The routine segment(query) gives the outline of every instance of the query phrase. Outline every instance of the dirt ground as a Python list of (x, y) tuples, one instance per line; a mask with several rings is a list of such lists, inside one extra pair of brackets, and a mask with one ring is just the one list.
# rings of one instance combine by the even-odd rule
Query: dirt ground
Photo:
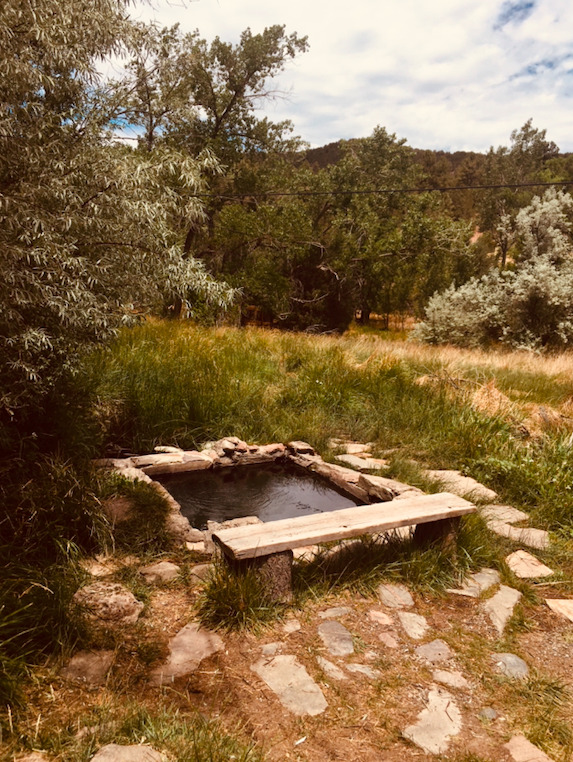
[[(147, 681), (147, 672), (166, 655), (168, 640), (193, 618), (201, 584), (182, 581), (149, 588), (146, 608), (138, 623), (114, 638), (115, 661), (104, 686), (93, 689), (68, 682), (58, 675), (59, 664), (47, 665), (36, 674), (29, 691), (26, 717), (20, 725), (35, 728), (36, 740), (63, 733), (85, 733), (110, 716), (110, 709), (135, 701), (154, 710), (163, 704), (176, 705), (184, 715), (199, 712), (209, 719), (219, 719), (227, 730), (257, 744), (268, 762), (343, 760), (347, 762), (401, 762), (424, 759), (473, 760), (510, 760), (503, 746), (513, 734), (531, 732), (537, 707), (535, 697), (521, 695), (520, 681), (509, 680), (494, 673), (492, 654), (509, 651), (527, 660), (532, 678), (559, 682), (573, 690), (573, 624), (551, 612), (540, 598), (535, 604), (524, 603), (502, 642), (482, 610), (482, 601), (451, 594), (442, 597), (414, 594), (415, 612), (425, 617), (431, 628), (422, 640), (411, 640), (400, 626), (394, 610), (384, 607), (375, 594), (368, 597), (344, 591), (306, 604), (258, 633), (221, 633), (226, 648), (203, 662), (194, 673), (165, 688), (152, 688)], [(437, 756), (425, 752), (403, 737), (404, 729), (415, 723), (435, 682), (432, 675), (434, 669), (459, 670), (469, 683), (470, 689), (447, 688), (462, 714), (461, 734), (451, 738), (447, 751)], [(294, 655), (319, 685), (329, 705), (318, 717), (299, 717), (289, 712), (251, 667), (260, 658), (264, 644), (280, 642), (279, 653)], [(353, 635), (355, 653), (346, 657), (330, 656), (318, 635), (321, 613), (332, 607), (349, 607), (349, 613), (336, 617)], [(345, 664), (360, 663), (379, 671), (376, 680), (345, 670), (345, 680), (330, 679), (320, 668), (316, 656), (325, 657), (344, 669)], [(455, 654), (449, 661), (430, 666), (415, 654), (415, 647), (440, 637)], [(371, 611), (383, 612), (393, 620), (393, 625), (382, 625), (368, 616)], [(569, 759), (563, 747), (553, 744), (555, 762)], [(381, 632), (394, 635), (397, 647), (391, 648), (379, 639)], [(284, 624), (295, 618), (301, 628), (287, 635)], [(559, 708), (566, 721), (573, 719), (571, 702)], [(496, 718), (488, 721), (479, 716), (484, 707), (495, 710)], [(544, 587), (543, 594), (559, 596), (559, 588)], [(100, 645), (109, 646), (104, 637)]]

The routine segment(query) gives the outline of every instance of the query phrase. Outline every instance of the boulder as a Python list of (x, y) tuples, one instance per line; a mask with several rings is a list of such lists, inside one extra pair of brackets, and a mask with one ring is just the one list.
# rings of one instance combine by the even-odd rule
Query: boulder
[(134, 596), (127, 588), (118, 583), (100, 581), (81, 588), (73, 595), (73, 601), (82, 611), (87, 620), (93, 623), (109, 627), (129, 625), (136, 623), (145, 605)]

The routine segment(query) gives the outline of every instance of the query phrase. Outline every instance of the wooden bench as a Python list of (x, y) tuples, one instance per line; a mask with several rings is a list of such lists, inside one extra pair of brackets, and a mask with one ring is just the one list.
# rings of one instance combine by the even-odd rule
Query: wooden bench
[(372, 504), (258, 524), (220, 530), (213, 534), (213, 540), (221, 549), (227, 562), (237, 571), (254, 566), (259, 569), (266, 580), (272, 597), (278, 600), (289, 600), (292, 588), (292, 568), (293, 549), (309, 545), (353, 538), (369, 534), (382, 534), (401, 527), (416, 526), (414, 541), (418, 544), (440, 541), (449, 545), (455, 537), (461, 516), (476, 512), (475, 506), (459, 496), (448, 493), (439, 493)]

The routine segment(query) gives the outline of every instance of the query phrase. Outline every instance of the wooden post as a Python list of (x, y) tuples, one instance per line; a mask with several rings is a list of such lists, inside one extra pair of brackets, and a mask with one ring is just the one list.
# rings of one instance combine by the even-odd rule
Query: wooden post
[(287, 550), (267, 555), (241, 560), (234, 559), (223, 553), (225, 561), (235, 573), (240, 574), (248, 569), (254, 569), (262, 584), (266, 593), (273, 602), (290, 603), (293, 597), (292, 584), (292, 572), (293, 550)]
[(459, 530), (461, 516), (455, 516), (436, 521), (419, 524), (416, 527), (413, 537), (413, 542), (416, 547), (425, 547), (439, 543), (445, 551), (450, 551), (455, 553), (457, 537)]

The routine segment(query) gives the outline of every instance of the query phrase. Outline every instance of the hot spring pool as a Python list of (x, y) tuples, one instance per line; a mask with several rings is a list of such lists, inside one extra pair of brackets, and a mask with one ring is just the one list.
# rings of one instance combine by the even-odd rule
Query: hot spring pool
[(318, 477), (288, 463), (275, 464), (261, 466), (245, 466), (154, 476), (156, 480), (162, 483), (180, 505), (182, 514), (187, 518), (192, 526), (201, 529), (206, 528), (208, 520), (220, 522), (246, 516), (257, 516), (264, 522), (310, 514), (332, 511), (355, 506), (358, 502), (337, 490)]

